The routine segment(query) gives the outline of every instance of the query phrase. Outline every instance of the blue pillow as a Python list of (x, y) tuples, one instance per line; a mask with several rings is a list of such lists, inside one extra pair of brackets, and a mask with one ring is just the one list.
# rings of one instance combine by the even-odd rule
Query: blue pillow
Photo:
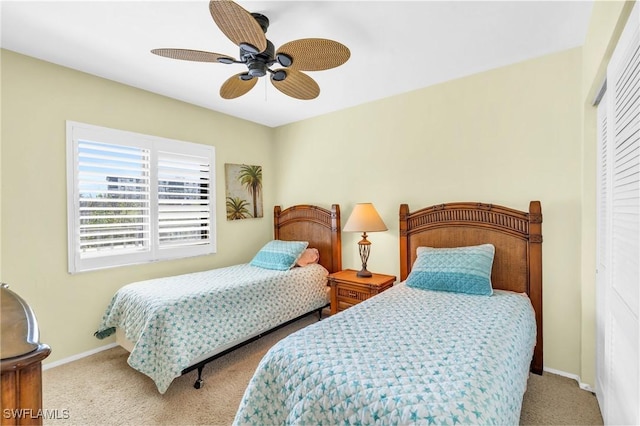
[(272, 240), (266, 244), (254, 257), (249, 264), (266, 269), (279, 270), (286, 270), (291, 269), (308, 245), (308, 242), (298, 241), (292, 241)]
[(495, 247), (490, 243), (476, 246), (449, 248), (441, 248), (421, 247), (417, 248), (417, 256), (412, 269), (406, 281), (407, 286), (430, 290), (454, 292), (478, 295), (492, 295), (491, 274), (492, 265), (495, 252)]

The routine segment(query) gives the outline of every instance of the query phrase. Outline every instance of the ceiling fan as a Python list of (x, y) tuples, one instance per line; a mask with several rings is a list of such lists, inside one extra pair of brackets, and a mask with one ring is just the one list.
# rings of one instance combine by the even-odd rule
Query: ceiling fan
[[(250, 13), (233, 1), (225, 0), (210, 0), (209, 9), (214, 22), (227, 37), (240, 48), (239, 60), (228, 55), (198, 50), (167, 48), (154, 49), (150, 51), (157, 55), (174, 59), (202, 62), (216, 62), (224, 64), (244, 64), (248, 69), (231, 77), (224, 82), (220, 89), (220, 96), (225, 99), (233, 99), (243, 95), (253, 88), (257, 82), (258, 78), (270, 74), (270, 80), (276, 89), (291, 97), (304, 100), (314, 99), (319, 95), (320, 89), (316, 81), (302, 71), (316, 71), (330, 69), (344, 64), (350, 57), (350, 50), (339, 42), (321, 38), (310, 38), (294, 40), (286, 43), (276, 50), (272, 42), (266, 39), (265, 34), (269, 25), (268, 17), (258, 13)], [(283, 68), (272, 69), (277, 64)]]

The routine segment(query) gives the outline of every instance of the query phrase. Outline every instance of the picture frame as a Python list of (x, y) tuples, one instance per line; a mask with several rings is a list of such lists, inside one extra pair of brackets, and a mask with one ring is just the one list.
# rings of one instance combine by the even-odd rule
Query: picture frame
[(263, 217), (262, 176), (262, 166), (258, 165), (252, 165), (225, 163), (226, 211), (227, 220), (239, 220)]

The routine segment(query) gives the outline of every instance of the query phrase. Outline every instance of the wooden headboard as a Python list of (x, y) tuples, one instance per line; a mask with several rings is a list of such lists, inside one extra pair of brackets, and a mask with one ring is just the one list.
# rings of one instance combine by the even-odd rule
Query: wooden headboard
[(495, 246), (495, 254), (491, 277), (493, 288), (527, 293), (534, 308), (537, 325), (537, 339), (531, 369), (534, 373), (542, 374), (543, 366), (542, 310), (542, 220), (541, 205), (539, 201), (531, 201), (528, 213), (501, 206), (488, 204), (465, 202), (441, 204), (421, 209), (410, 213), (408, 205), (403, 203), (400, 207), (400, 269), (401, 281), (406, 279), (416, 258), (416, 248), (420, 246), (437, 247), (460, 247), (490, 243)]
[(318, 249), (320, 256), (319, 262), (331, 273), (342, 270), (340, 209), (338, 204), (333, 204), (330, 210), (311, 205), (296, 205), (283, 210), (278, 206), (274, 206), (274, 239), (284, 240), (309, 241), (308, 247)]

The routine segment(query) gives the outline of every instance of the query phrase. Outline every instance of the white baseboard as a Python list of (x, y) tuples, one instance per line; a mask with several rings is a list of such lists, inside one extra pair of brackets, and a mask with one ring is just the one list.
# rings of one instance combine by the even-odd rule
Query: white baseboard
[(43, 364), (42, 369), (46, 370), (81, 359), (100, 352), (106, 350), (119, 346), (115, 342), (89, 351), (88, 351), (65, 358), (54, 362), (48, 363)]
[(581, 382), (580, 376), (562, 371), (550, 368), (544, 367), (543, 371), (547, 372), (572, 379), (576, 381), (581, 389), (594, 393), (596, 392), (589, 384)]

